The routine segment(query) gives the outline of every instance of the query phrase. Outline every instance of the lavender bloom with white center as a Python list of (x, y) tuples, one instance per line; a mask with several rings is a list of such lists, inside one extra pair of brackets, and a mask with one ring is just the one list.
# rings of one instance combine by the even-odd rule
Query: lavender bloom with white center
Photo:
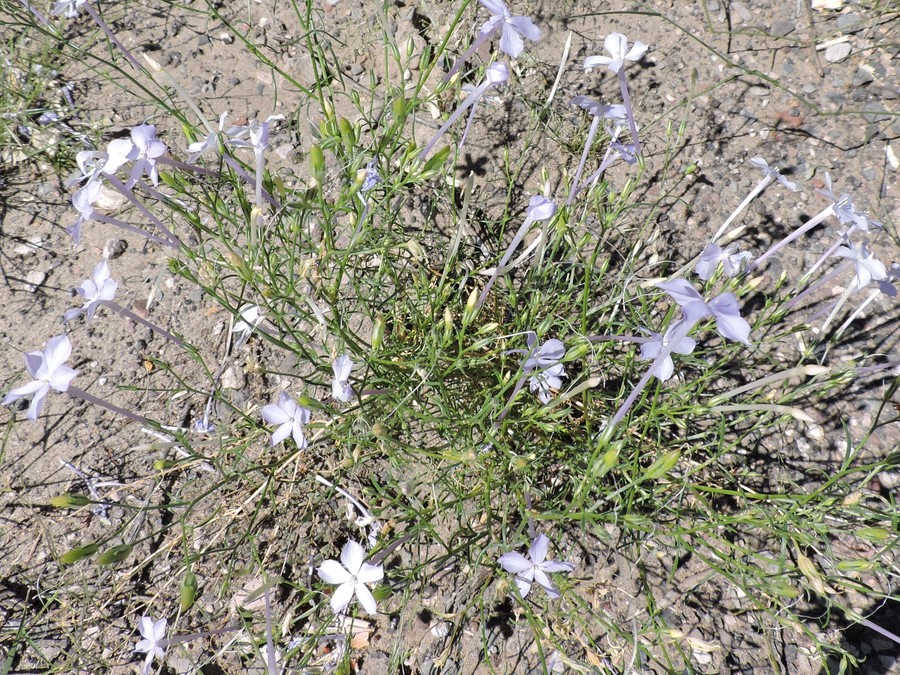
[(63, 15), (67, 18), (74, 18), (78, 16), (78, 11), (86, 2), (86, 0), (63, 0), (54, 3), (51, 14), (56, 15)]
[(229, 112), (225, 111), (220, 115), (218, 128), (218, 132), (210, 132), (203, 140), (194, 142), (189, 145), (187, 149), (189, 154), (188, 161), (195, 162), (201, 156), (211, 149), (216, 149), (218, 137), (224, 130), (225, 121)]
[(93, 204), (99, 197), (101, 186), (100, 182), (95, 180), (90, 182), (82, 188), (76, 191), (72, 197), (72, 202), (73, 206), (79, 213), (79, 217), (74, 224), (65, 229), (72, 236), (73, 240), (76, 245), (80, 243), (82, 227), (84, 223), (92, 219), (94, 213)]
[(537, 337), (532, 333), (528, 335), (527, 342), (531, 351), (523, 366), (525, 374), (534, 373), (529, 379), (530, 390), (538, 396), (542, 403), (547, 404), (551, 397), (551, 389), (560, 389), (562, 385), (562, 378), (566, 377), (564, 367), (560, 362), (565, 355), (565, 347), (559, 339), (549, 339), (538, 348), (534, 349)]
[(424, 161), (439, 139), (462, 114), (468, 108), (475, 105), (490, 87), (496, 86), (507, 81), (509, 74), (508, 66), (500, 62), (495, 62), (488, 67), (485, 73), (485, 78), (449, 117), (423, 149), (419, 156), (419, 161)]
[(288, 436), (292, 436), (298, 448), (302, 450), (307, 447), (307, 441), (304, 435), (303, 426), (309, 422), (311, 417), (311, 411), (299, 405), (287, 393), (281, 392), (277, 403), (264, 406), (260, 412), (266, 423), (278, 426), (271, 438), (271, 445), (275, 446), (285, 440)]
[(79, 171), (66, 181), (66, 187), (69, 188), (84, 181), (91, 183), (103, 172), (103, 168), (107, 159), (107, 153), (96, 151), (85, 150), (76, 154), (76, 161)]
[(154, 622), (150, 616), (142, 616), (139, 622), (139, 630), (143, 639), (135, 646), (134, 651), (139, 652), (146, 653), (146, 657), (142, 673), (149, 673), (154, 658), (163, 659), (169, 640), (165, 637), (167, 624), (167, 620), (164, 618)]
[(884, 280), (878, 280), (878, 287), (881, 292), (893, 298), (897, 297), (898, 293), (896, 288), (893, 284), (895, 281), (900, 280), (900, 264), (896, 263), (893, 263)]
[(515, 575), (515, 580), (520, 593), (523, 598), (527, 597), (533, 583), (540, 585), (552, 600), (561, 596), (550, 580), (548, 573), (573, 571), (576, 567), (572, 563), (546, 559), (549, 544), (549, 540), (543, 533), (533, 540), (526, 557), (517, 552), (512, 552), (501, 555), (498, 561), (505, 571)]
[(69, 339), (65, 334), (48, 340), (43, 351), (28, 352), (25, 357), (27, 369), (34, 381), (12, 390), (4, 397), (2, 404), (7, 405), (22, 398), (32, 397), (26, 417), (32, 421), (36, 420), (41, 410), (45, 398), (51, 389), (65, 393), (78, 372), (66, 366), (65, 362), (71, 354), (72, 346)]
[(337, 585), (330, 602), (331, 609), (336, 614), (343, 613), (355, 595), (368, 615), (377, 614), (377, 605), (373, 595), (366, 585), (376, 583), (382, 580), (384, 575), (383, 566), (365, 563), (365, 552), (361, 544), (349, 539), (341, 551), (341, 563), (334, 560), (325, 560), (317, 571), (320, 578), (327, 583)]
[(517, 58), (524, 49), (523, 37), (533, 41), (538, 41), (541, 37), (541, 32), (529, 17), (523, 16), (513, 16), (502, 0), (479, 0), (480, 4), (490, 11), (493, 16), (481, 26), (479, 33), (481, 38), (485, 39), (499, 29), (501, 33), (500, 49), (512, 58)]
[[(824, 196), (831, 200), (831, 209), (836, 217), (843, 225), (847, 225), (851, 223), (856, 223), (859, 217), (849, 195), (846, 192), (839, 197), (835, 197), (831, 185), (831, 175), (826, 170), (825, 175), (825, 190), (816, 190), (819, 194)], [(868, 231), (868, 225), (867, 223), (864, 231)]]
[(707, 280), (711, 278), (720, 264), (721, 264), (725, 278), (732, 278), (740, 272), (742, 264), (753, 256), (748, 252), (737, 252), (737, 245), (732, 245), (723, 250), (718, 244), (710, 243), (701, 254), (695, 268), (700, 279)]
[[(696, 345), (695, 340), (686, 336), (677, 336), (680, 332), (680, 322), (676, 322), (668, 328), (664, 334), (651, 332), (651, 338), (641, 345), (641, 360), (656, 360), (664, 351), (685, 355), (692, 353)], [(652, 366), (650, 372), (661, 381), (666, 381), (674, 374), (674, 362), (669, 354), (665, 358)], [(676, 341), (672, 342), (673, 336)]]
[(90, 278), (83, 281), (75, 291), (85, 299), (85, 304), (80, 308), (68, 310), (63, 317), (65, 323), (84, 313), (88, 321), (92, 319), (99, 305), (113, 301), (118, 284), (115, 280), (110, 277), (110, 272), (108, 262), (104, 260), (96, 265)]
[(334, 359), (332, 366), (334, 377), (332, 383), (332, 394), (335, 399), (342, 402), (349, 402), (352, 398), (354, 393), (352, 387), (349, 382), (349, 377), (353, 366), (353, 362), (348, 355), (340, 355)]
[(715, 317), (718, 333), (728, 339), (740, 342), (750, 346), (749, 338), (750, 324), (740, 316), (739, 308), (736, 296), (732, 293), (724, 293), (707, 302), (691, 284), (683, 279), (674, 279), (656, 285), (663, 290), (680, 306), (687, 321), (693, 323), (707, 317)]
[(585, 69), (602, 66), (606, 66), (612, 73), (617, 74), (623, 69), (625, 61), (638, 62), (647, 50), (649, 46), (637, 40), (629, 51), (627, 37), (618, 33), (610, 33), (604, 41), (604, 47), (610, 56), (600, 55), (591, 56), (586, 59), (584, 65)]
[(868, 248), (867, 243), (863, 242), (856, 246), (847, 238), (846, 240), (847, 246), (841, 246), (835, 251), (835, 255), (852, 260), (855, 264), (855, 275), (858, 288), (862, 288), (869, 284), (872, 280), (879, 281), (886, 279), (887, 273), (885, 265), (874, 257), (872, 253)]
[(130, 161), (134, 162), (130, 175), (125, 187), (130, 190), (145, 173), (149, 177), (154, 186), (158, 186), (158, 173), (156, 167), (156, 160), (167, 152), (167, 146), (157, 138), (155, 125), (144, 124), (132, 128), (130, 139), (117, 139), (110, 142), (107, 151), (108, 158), (103, 168), (103, 172), (109, 175), (114, 174), (121, 166)]
[(246, 343), (253, 332), (264, 318), (260, 311), (259, 306), (254, 304), (245, 304), (239, 310), (238, 314), (239, 318), (232, 324), (231, 334), (234, 341), (234, 350), (240, 349)]
[(792, 191), (797, 191), (797, 187), (796, 184), (788, 180), (775, 168), (770, 167), (766, 160), (760, 157), (754, 157), (748, 160), (754, 166), (760, 169), (769, 177), (773, 180), (776, 180), (784, 186)]

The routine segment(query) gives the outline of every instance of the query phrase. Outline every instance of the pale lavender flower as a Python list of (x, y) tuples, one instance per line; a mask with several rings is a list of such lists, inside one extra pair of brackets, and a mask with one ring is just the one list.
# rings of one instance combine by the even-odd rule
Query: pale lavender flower
[[(696, 345), (695, 340), (686, 336), (680, 335), (681, 331), (680, 322), (676, 322), (668, 328), (664, 334), (651, 332), (651, 338), (641, 345), (641, 360), (656, 360), (664, 351), (685, 355), (692, 353)], [(674, 374), (674, 362), (669, 354), (665, 358), (652, 366), (650, 372), (661, 381), (666, 381)], [(671, 342), (674, 336), (676, 342)]]
[(383, 566), (365, 563), (365, 552), (361, 544), (349, 539), (341, 551), (341, 563), (334, 560), (325, 560), (317, 571), (320, 578), (327, 583), (337, 585), (330, 602), (331, 609), (336, 615), (344, 612), (355, 595), (368, 615), (377, 614), (377, 605), (373, 595), (366, 585), (376, 583), (382, 580), (384, 575)]
[(85, 150), (76, 154), (76, 161), (79, 171), (66, 181), (66, 187), (69, 188), (84, 181), (88, 183), (93, 182), (102, 173), (104, 165), (107, 160), (107, 153), (96, 151)]
[(574, 571), (575, 567), (572, 563), (546, 559), (549, 543), (549, 539), (542, 533), (534, 539), (529, 549), (527, 558), (516, 551), (501, 555), (498, 561), (503, 568), (508, 572), (515, 575), (515, 580), (522, 598), (527, 596), (533, 583), (540, 585), (552, 600), (560, 597), (558, 590), (554, 587), (547, 573)]
[(281, 392), (277, 403), (264, 406), (260, 412), (266, 423), (279, 426), (272, 436), (271, 443), (273, 447), (285, 440), (288, 436), (292, 436), (298, 448), (304, 450), (307, 446), (307, 441), (304, 435), (303, 426), (310, 421), (311, 415), (310, 410), (298, 405), (286, 392)]
[[(826, 170), (825, 175), (825, 189), (816, 191), (831, 200), (831, 209), (839, 221), (844, 225), (855, 223), (859, 220), (859, 214), (857, 214), (855, 206), (846, 192), (839, 197), (835, 197), (831, 185), (831, 175)], [(867, 222), (864, 228), (860, 228), (865, 232), (869, 231)]]
[(26, 368), (34, 381), (12, 390), (4, 397), (2, 404), (7, 405), (22, 398), (32, 397), (26, 417), (31, 420), (36, 420), (41, 410), (45, 398), (51, 389), (65, 393), (78, 372), (66, 366), (65, 362), (71, 354), (72, 346), (69, 339), (65, 334), (48, 340), (43, 351), (28, 352), (25, 356)]
[(76, 245), (80, 243), (82, 228), (84, 223), (92, 219), (94, 213), (93, 204), (99, 197), (101, 186), (99, 181), (94, 180), (89, 182), (82, 188), (73, 193), (72, 200), (73, 207), (79, 212), (79, 216), (75, 223), (65, 229), (72, 236), (73, 240)]
[(155, 125), (143, 124), (132, 128), (130, 139), (116, 139), (110, 142), (107, 149), (108, 158), (103, 167), (103, 172), (109, 175), (114, 174), (121, 166), (130, 161), (134, 162), (129, 179), (124, 186), (130, 190), (145, 173), (149, 177), (154, 186), (158, 186), (158, 174), (156, 166), (156, 160), (167, 152), (167, 146), (157, 138)]
[(855, 264), (855, 273), (858, 288), (863, 288), (873, 280), (878, 281), (884, 280), (887, 276), (887, 271), (885, 265), (874, 257), (872, 253), (868, 248), (867, 243), (863, 242), (856, 246), (847, 238), (845, 240), (848, 246), (839, 246), (834, 254), (852, 260)]
[[(486, 69), (485, 78), (448, 118), (420, 153), (419, 160), (424, 161), (439, 139), (462, 114), (468, 108), (475, 105), (490, 87), (496, 86), (507, 81), (509, 74), (508, 66), (500, 62), (495, 62)], [(469, 130), (467, 125), (466, 132)]]
[(683, 279), (674, 279), (656, 285), (667, 293), (681, 307), (685, 317), (688, 322), (694, 323), (705, 317), (715, 317), (718, 333), (728, 339), (750, 345), (749, 338), (750, 324), (740, 316), (739, 308), (736, 296), (732, 293), (724, 293), (709, 301), (705, 301), (700, 294), (690, 283)]
[(219, 121), (218, 132), (209, 132), (203, 140), (194, 142), (189, 145), (187, 149), (189, 162), (194, 162), (201, 156), (211, 149), (216, 149), (218, 145), (217, 141), (220, 134), (224, 132), (224, 127), (228, 112), (226, 111), (220, 115)]
[(711, 278), (720, 264), (722, 265), (723, 273), (726, 278), (732, 278), (738, 274), (744, 261), (748, 260), (753, 256), (748, 252), (737, 252), (737, 245), (732, 245), (723, 250), (718, 244), (710, 243), (701, 254), (695, 268), (700, 279), (707, 280)]
[(169, 642), (166, 636), (167, 620), (163, 618), (154, 622), (150, 616), (141, 616), (139, 623), (139, 630), (143, 639), (139, 641), (133, 651), (147, 653), (142, 673), (149, 673), (154, 658), (163, 659)]
[(345, 355), (340, 355), (334, 359), (332, 366), (334, 377), (332, 383), (332, 394), (335, 399), (344, 402), (349, 402), (352, 398), (354, 393), (352, 387), (349, 382), (349, 378), (353, 363), (349, 356)]
[(547, 404), (551, 397), (551, 389), (559, 390), (562, 386), (562, 378), (566, 377), (564, 367), (560, 362), (565, 355), (565, 348), (563, 343), (557, 339), (546, 340), (536, 351), (534, 347), (537, 339), (535, 333), (529, 333), (527, 343), (531, 351), (522, 368), (526, 374), (534, 373), (529, 379), (529, 386), (532, 393), (536, 393), (542, 403)]
[(542, 33), (529, 17), (523, 16), (513, 16), (502, 0), (479, 0), (480, 4), (493, 14), (491, 18), (481, 26), (479, 33), (481, 38), (485, 38), (500, 29), (501, 33), (500, 49), (512, 58), (517, 58), (524, 49), (523, 37), (533, 41), (539, 40)]
[(238, 350), (246, 343), (253, 332), (264, 318), (260, 311), (259, 306), (254, 304), (245, 304), (239, 309), (238, 316), (238, 320), (233, 323), (231, 333), (234, 343), (234, 349)]
[(56, 15), (63, 15), (67, 18), (74, 18), (78, 16), (78, 11), (86, 2), (86, 0), (63, 0), (54, 3), (51, 14)]
[(64, 316), (64, 322), (69, 321), (85, 312), (88, 322), (92, 319), (99, 305), (113, 301), (118, 284), (115, 280), (110, 277), (110, 271), (107, 261), (103, 260), (96, 265), (90, 278), (83, 281), (75, 291), (85, 299), (85, 304), (80, 308), (68, 310)]
[(610, 33), (604, 41), (604, 47), (610, 56), (600, 55), (591, 56), (586, 59), (584, 65), (585, 69), (601, 66), (606, 66), (611, 72), (618, 74), (624, 66), (625, 61), (635, 62), (641, 59), (649, 46), (637, 40), (629, 51), (627, 37), (618, 33)]
[(769, 177), (774, 180), (776, 180), (784, 186), (792, 191), (797, 191), (797, 187), (796, 184), (788, 180), (775, 168), (770, 167), (766, 160), (760, 157), (754, 157), (748, 160), (754, 166), (760, 169)]
[(895, 298), (898, 294), (897, 288), (893, 285), (895, 281), (900, 280), (900, 264), (897, 263), (893, 263), (885, 278), (877, 282), (880, 291), (890, 297)]

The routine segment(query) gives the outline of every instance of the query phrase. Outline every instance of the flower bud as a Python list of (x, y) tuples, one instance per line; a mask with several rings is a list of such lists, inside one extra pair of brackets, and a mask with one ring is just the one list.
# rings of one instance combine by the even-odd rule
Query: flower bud
[(60, 562), (64, 564), (71, 564), (92, 555), (98, 550), (99, 546), (96, 544), (90, 544), (85, 546), (72, 548), (61, 556), (60, 557)]
[(321, 147), (315, 144), (310, 149), (310, 161), (312, 169), (313, 177), (317, 185), (321, 185), (324, 181), (325, 167), (325, 159)]
[(180, 590), (180, 608), (182, 612), (186, 612), (193, 606), (196, 595), (197, 587), (197, 582), (196, 575), (189, 569), (185, 575)]
[(478, 289), (476, 288), (471, 291), (466, 303), (463, 314), (463, 325), (467, 325), (471, 321), (474, 316), (477, 302), (479, 296)]
[(133, 549), (133, 546), (129, 544), (121, 544), (108, 549), (99, 555), (96, 562), (100, 565), (109, 565), (117, 563), (125, 559), (130, 554)]
[(665, 454), (654, 462), (645, 470), (643, 478), (646, 480), (656, 480), (662, 477), (672, 469), (680, 458), (680, 450), (675, 450)]
[(370, 341), (373, 351), (377, 351), (381, 346), (383, 341), (385, 330), (385, 320), (384, 316), (379, 314), (376, 318), (374, 322), (371, 334)]
[(52, 498), (50, 501), (51, 506), (58, 508), (79, 508), (87, 505), (91, 503), (90, 499), (85, 495), (69, 493), (65, 493)]
[(348, 120), (342, 117), (338, 120), (338, 128), (343, 143), (348, 151), (351, 151), (355, 145), (356, 141), (354, 130)]

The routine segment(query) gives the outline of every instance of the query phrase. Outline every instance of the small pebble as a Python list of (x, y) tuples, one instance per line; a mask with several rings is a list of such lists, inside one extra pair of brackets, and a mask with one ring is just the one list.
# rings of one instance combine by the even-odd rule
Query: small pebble
[(43, 283), (47, 277), (45, 272), (35, 270), (28, 273), (25, 278), (26, 284), (26, 291), (34, 293)]
[(847, 58), (850, 54), (852, 50), (851, 45), (847, 42), (841, 42), (843, 43), (834, 44), (826, 48), (824, 56), (825, 60), (831, 63), (837, 63)]
[(127, 241), (120, 239), (108, 239), (104, 246), (102, 255), (105, 260), (114, 260), (124, 254), (127, 249), (128, 245)]
[(859, 15), (854, 13), (847, 14), (842, 14), (838, 16), (836, 22), (838, 29), (845, 34), (851, 34), (861, 31), (864, 27), (863, 21)]
[(785, 19), (781, 19), (772, 23), (770, 30), (771, 35), (778, 37), (782, 37), (791, 33), (797, 28), (793, 21)]
[(859, 67), (851, 81), (852, 86), (857, 87), (864, 86), (874, 81), (874, 75), (870, 70), (864, 67)]
[(246, 384), (246, 379), (243, 370), (237, 366), (231, 366), (224, 371), (221, 381), (221, 385), (224, 389), (239, 390), (244, 388)]

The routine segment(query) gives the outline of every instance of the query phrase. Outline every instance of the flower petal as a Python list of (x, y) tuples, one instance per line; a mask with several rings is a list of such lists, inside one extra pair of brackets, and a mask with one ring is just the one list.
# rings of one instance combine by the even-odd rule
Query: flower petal
[(341, 561), (347, 569), (353, 576), (357, 576), (363, 564), (365, 556), (365, 552), (362, 546), (354, 540), (348, 540), (344, 546), (341, 553)]
[(340, 585), (334, 592), (330, 601), (331, 610), (336, 614), (343, 613), (352, 599), (354, 594), (355, 585), (351, 580)]
[(44, 363), (46, 367), (47, 375), (52, 376), (55, 371), (71, 356), (72, 347), (71, 343), (67, 335), (61, 335), (49, 339), (46, 344), (44, 350)]
[(512, 58), (517, 58), (524, 49), (524, 44), (520, 35), (508, 22), (504, 21), (502, 25), (501, 34), (500, 49)]
[(540, 585), (551, 599), (555, 599), (560, 597), (559, 593), (552, 583), (547, 575), (541, 569), (535, 569), (534, 581)]
[(542, 533), (535, 538), (529, 549), (529, 557), (534, 564), (538, 565), (545, 560), (549, 545), (549, 539)]
[(351, 580), (352, 576), (341, 564), (334, 560), (325, 560), (317, 570), (319, 577), (327, 583), (336, 585), (345, 583)]
[(517, 552), (510, 552), (500, 556), (498, 560), (499, 564), (508, 572), (515, 574), (519, 574), (534, 566), (532, 562), (521, 554)]
[(381, 581), (384, 576), (383, 565), (372, 565), (365, 562), (361, 567), (357, 575), (358, 580), (365, 583), (375, 583)]
[(513, 26), (517, 32), (526, 38), (532, 41), (538, 41), (541, 37), (541, 30), (533, 23), (532, 19), (526, 16), (514, 16), (506, 21)]
[(367, 587), (361, 583), (357, 583), (355, 589), (356, 595), (367, 614), (372, 615), (377, 614), (377, 606), (374, 597)]
[(287, 437), (291, 435), (293, 427), (292, 423), (288, 422), (280, 425), (272, 435), (271, 444), (273, 447), (284, 441)]
[(604, 47), (614, 60), (620, 60), (625, 57), (627, 46), (627, 37), (619, 33), (611, 33), (604, 39)]

